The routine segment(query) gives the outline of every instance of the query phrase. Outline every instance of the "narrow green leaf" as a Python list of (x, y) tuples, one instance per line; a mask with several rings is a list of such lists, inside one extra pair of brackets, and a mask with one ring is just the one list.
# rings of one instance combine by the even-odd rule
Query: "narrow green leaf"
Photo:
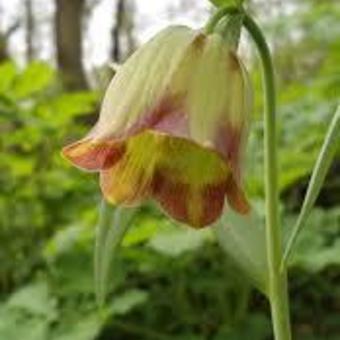
[(131, 208), (127, 209), (110, 207), (110, 205), (103, 201), (101, 206), (100, 219), (97, 227), (94, 258), (95, 288), (98, 303), (101, 308), (104, 304), (107, 291), (108, 282), (110, 278), (110, 268), (114, 258), (118, 250), (124, 236), (127, 231), (133, 216), (136, 210)]
[(322, 147), (312, 173), (311, 177), (304, 200), (298, 219), (290, 235), (285, 249), (281, 267), (282, 269), (286, 265), (297, 236), (309, 215), (324, 182), (327, 173), (335, 155), (339, 144), (340, 130), (340, 105), (339, 105), (330, 124)]
[(224, 250), (233, 260), (239, 267), (242, 271), (253, 283), (260, 291), (267, 295), (267, 269), (265, 237), (265, 232), (263, 223), (253, 207), (252, 212), (246, 216), (244, 216), (237, 214), (230, 209), (224, 214), (215, 229), (218, 241)]

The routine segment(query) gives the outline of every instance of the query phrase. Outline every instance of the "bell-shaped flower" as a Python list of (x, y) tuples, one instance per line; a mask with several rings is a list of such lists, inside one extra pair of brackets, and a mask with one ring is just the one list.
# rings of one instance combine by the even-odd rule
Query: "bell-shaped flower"
[(64, 148), (63, 155), (80, 168), (100, 172), (100, 184), (104, 197), (114, 205), (133, 206), (150, 198), (156, 200), (170, 217), (196, 228), (211, 224), (221, 215), (226, 198), (231, 208), (242, 214), (247, 213), (250, 208), (241, 186), (241, 171), (242, 151), (247, 138), (251, 95), (246, 71), (240, 60), (219, 34), (215, 33), (208, 35), (179, 25), (164, 30), (133, 54), (115, 75), (105, 94), (98, 122), (85, 138)]

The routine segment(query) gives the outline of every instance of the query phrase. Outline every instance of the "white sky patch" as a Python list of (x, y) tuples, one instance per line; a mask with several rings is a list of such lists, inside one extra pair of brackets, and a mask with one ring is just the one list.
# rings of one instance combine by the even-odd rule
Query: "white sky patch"
[(84, 42), (84, 63), (86, 68), (90, 68), (102, 65), (108, 61), (111, 47), (111, 30), (114, 23), (114, 16), (115, 0), (102, 0), (100, 4), (95, 7), (89, 20), (86, 34), (86, 38)]
[[(136, 5), (135, 22), (136, 38), (139, 43), (144, 43), (157, 33), (161, 29), (169, 25), (176, 24), (188, 25), (194, 28), (198, 28), (202, 26), (207, 19), (210, 6), (208, 1), (202, 1), (200, 5), (197, 4), (179, 14), (178, 9), (183, 1), (179, 0), (143, 0), (135, 0), (135, 7)], [(100, 4), (94, 10), (90, 19), (87, 34), (88, 38), (85, 42), (84, 46), (85, 50), (85, 64), (87, 68), (102, 65), (108, 61), (111, 47), (111, 31), (114, 20), (115, 0), (102, 0)], [(171, 9), (176, 10), (176, 15), (171, 15)]]

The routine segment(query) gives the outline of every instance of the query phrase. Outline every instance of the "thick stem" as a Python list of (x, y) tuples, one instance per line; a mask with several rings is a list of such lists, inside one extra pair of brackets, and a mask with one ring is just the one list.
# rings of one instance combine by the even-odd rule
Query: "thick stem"
[(282, 257), (282, 244), (281, 227), (279, 221), (278, 213), (277, 154), (276, 125), (276, 99), (274, 75), (272, 60), (269, 48), (263, 35), (260, 29), (250, 16), (245, 14), (244, 19), (244, 25), (255, 42), (260, 55), (263, 68), (264, 97), (265, 101), (264, 119), (265, 183), (266, 205), (266, 237), (267, 255), (269, 275), (269, 295), (274, 333), (276, 340), (291, 340), (291, 334), (288, 301), (287, 282), (287, 273), (286, 268), (280, 272), (280, 265)]

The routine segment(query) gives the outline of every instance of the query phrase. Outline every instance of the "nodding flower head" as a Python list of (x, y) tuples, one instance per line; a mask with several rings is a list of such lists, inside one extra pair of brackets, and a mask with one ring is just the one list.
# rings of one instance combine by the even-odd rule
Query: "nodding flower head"
[(176, 220), (198, 229), (211, 224), (221, 215), (226, 198), (231, 208), (242, 214), (246, 214), (250, 208), (241, 186), (241, 159), (248, 132), (251, 93), (245, 68), (233, 50), (218, 33), (206, 34), (181, 26), (175, 26), (164, 30), (135, 52), (117, 72), (106, 92), (98, 121), (87, 136), (63, 149), (63, 155), (79, 168), (100, 172), (100, 184), (104, 197), (114, 205), (134, 206), (150, 198), (156, 200), (166, 213)]

